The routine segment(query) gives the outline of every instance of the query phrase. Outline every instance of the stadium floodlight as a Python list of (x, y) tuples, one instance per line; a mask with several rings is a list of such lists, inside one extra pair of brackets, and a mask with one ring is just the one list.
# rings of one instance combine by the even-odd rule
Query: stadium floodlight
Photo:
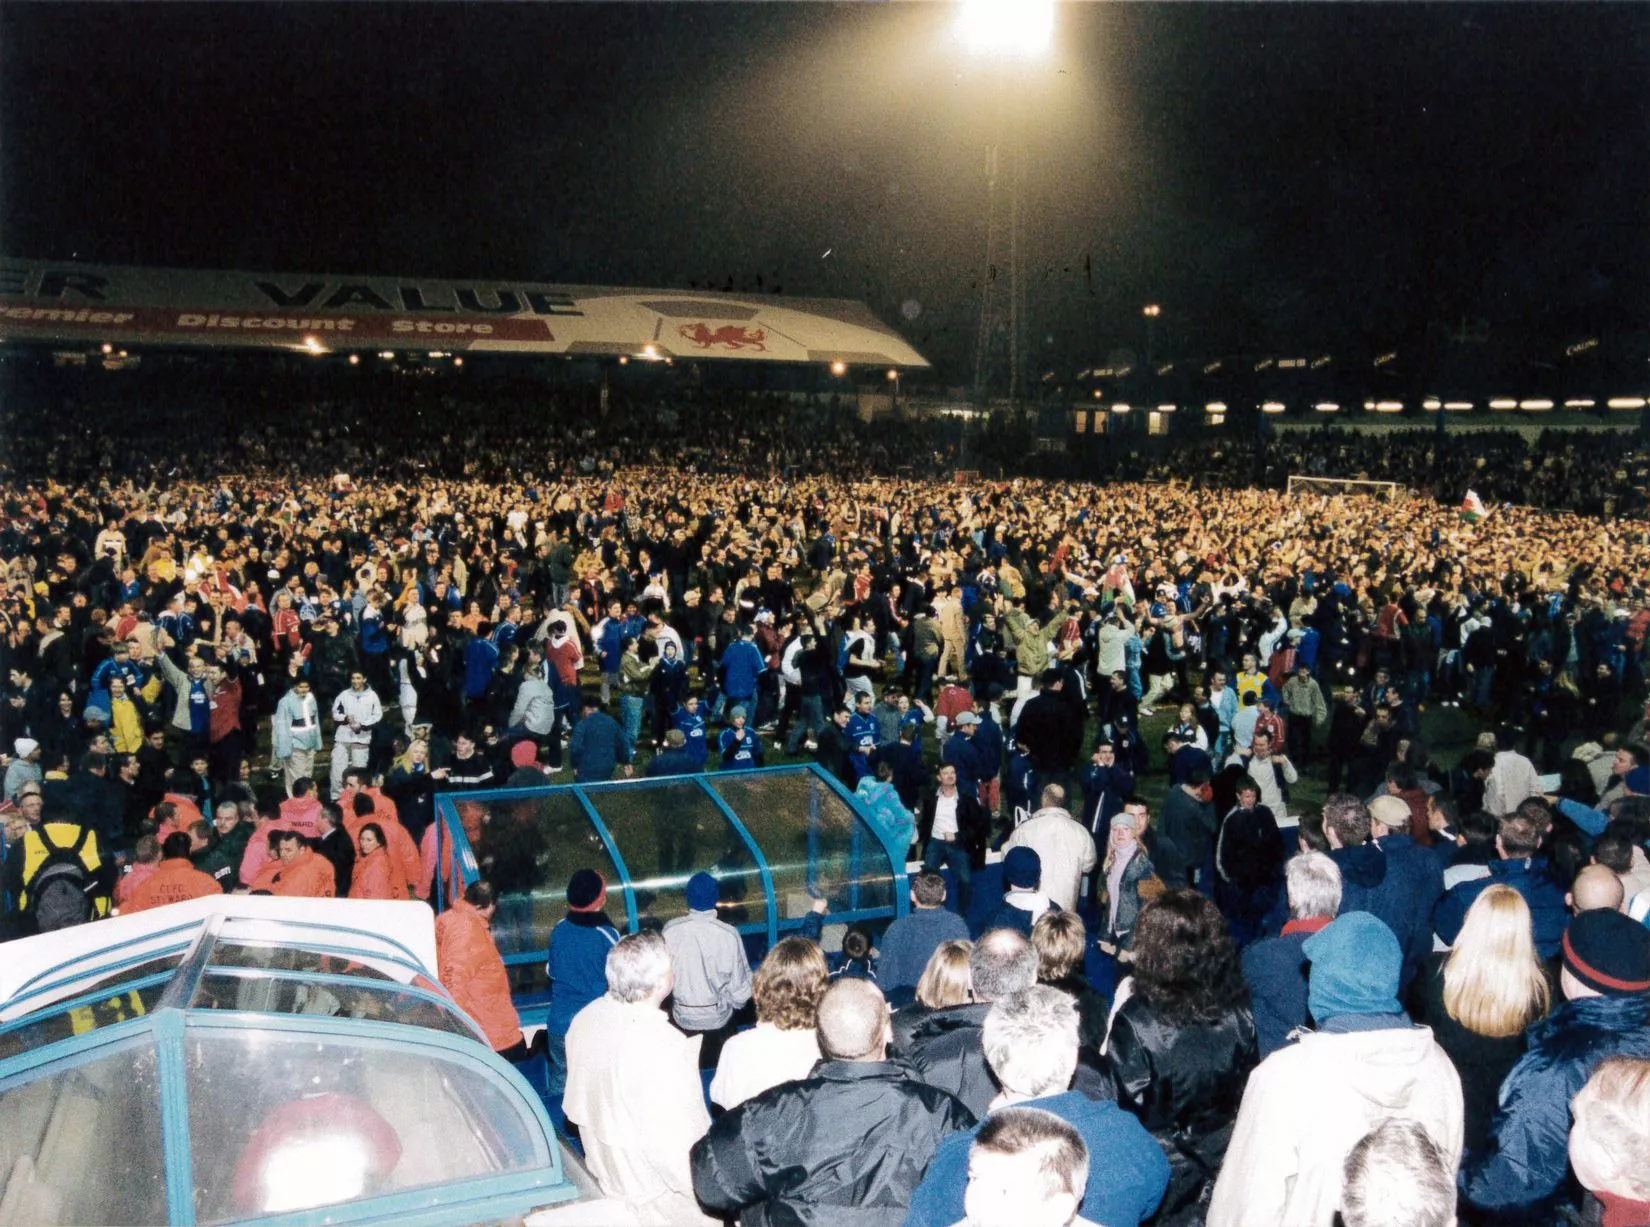
[(1052, 41), (1055, 18), (1054, 0), (962, 0), (956, 32), (964, 45), (974, 53), (1029, 57), (1044, 53)]
[(1315, 404), (1315, 410), (1319, 412), (1330, 413), (1338, 412), (1340, 408), (1339, 403), (1326, 401)]
[(1160, 404), (1156, 407), (1158, 412), (1174, 412), (1178, 409), (1176, 404)]
[(1536, 411), (1544, 411), (1553, 409), (1553, 401), (1546, 399), (1528, 399), (1520, 401), (1519, 408), (1523, 410)]
[(1401, 401), (1384, 400), (1376, 403), (1374, 407), (1376, 412), (1387, 413), (1400, 412), (1404, 406)]
[(1271, 414), (1280, 414), (1285, 411), (1285, 407), (1284, 403), (1275, 401), (1267, 401), (1262, 404), (1261, 408), (1264, 413)]
[(1112, 406), (1112, 410), (1117, 413), (1124, 414), (1131, 412), (1131, 406), (1126, 403), (1117, 403)]
[(1518, 408), (1518, 400), (1510, 398), (1495, 398), (1488, 401), (1490, 409), (1499, 411), (1512, 410)]
[(1470, 411), (1473, 407), (1473, 402), (1469, 401), (1452, 401), (1444, 403), (1444, 408), (1447, 411)]
[(1214, 414), (1222, 414), (1226, 411), (1227, 407), (1226, 403), (1218, 401), (1206, 403), (1205, 408), (1206, 412)]
[(360, 361), (359, 355), (355, 354), (350, 354), (348, 357), (348, 363), (351, 365), (358, 365)]
[(1423, 401), (1423, 409), (1427, 411), (1439, 411), (1442, 407), (1442, 403), (1440, 399), (1436, 398), (1428, 398)]
[(1591, 408), (1595, 407), (1595, 401), (1591, 399), (1577, 398), (1579, 399), (1566, 399), (1563, 405), (1567, 408)]
[(112, 354), (113, 350), (112, 344), (104, 343), (101, 347), (101, 351), (104, 355), (108, 355)]
[(1615, 397), (1607, 400), (1607, 407), (1611, 409), (1640, 409), (1646, 406), (1646, 399), (1638, 397)]
[(1147, 317), (1154, 318), (1161, 316), (1161, 306), (1156, 304), (1151, 304), (1146, 306), (1142, 310), (1142, 314)]
[(835, 360), (830, 365), (830, 371), (833, 376), (840, 377), (846, 374), (847, 368), (847, 364), (841, 360)]
[(465, 360), (460, 356), (458, 357), (454, 357), (453, 361), (454, 367), (461, 367)]

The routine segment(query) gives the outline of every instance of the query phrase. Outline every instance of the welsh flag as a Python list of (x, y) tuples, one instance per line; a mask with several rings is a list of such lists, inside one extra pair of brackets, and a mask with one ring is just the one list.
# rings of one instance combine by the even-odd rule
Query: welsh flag
[(1489, 514), (1482, 501), (1475, 491), (1468, 489), (1460, 509), (1460, 515), (1462, 519), (1470, 523), (1476, 523), (1484, 518)]

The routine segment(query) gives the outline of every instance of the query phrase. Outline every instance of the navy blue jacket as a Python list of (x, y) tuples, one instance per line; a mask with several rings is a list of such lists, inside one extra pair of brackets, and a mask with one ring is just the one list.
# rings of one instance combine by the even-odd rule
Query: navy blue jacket
[(1457, 884), (1439, 899), (1433, 915), (1434, 928), (1442, 942), (1452, 945), (1459, 934), (1470, 906), (1490, 885), (1499, 884), (1510, 886), (1524, 898), (1530, 909), (1535, 942), (1541, 958), (1548, 959), (1558, 956), (1564, 932), (1570, 919), (1562, 890), (1547, 876), (1547, 858), (1537, 856), (1513, 860), (1496, 860), (1489, 863), (1490, 876)]
[(608, 951), (619, 941), (619, 934), (603, 912), (570, 912), (552, 929), (548, 943), (547, 968), (550, 984), (551, 998), (545, 1028), (551, 1035), (564, 1036), (573, 1018), (581, 1009), (607, 992), (605, 963)]
[(575, 726), (568, 743), (568, 752), (575, 769), (577, 782), (598, 782), (612, 779), (617, 763), (630, 761), (632, 751), (617, 721), (604, 712), (596, 711), (581, 719)]
[(666, 749), (654, 757), (646, 771), (647, 777), (673, 776), (691, 774), (701, 771), (704, 765), (703, 761), (684, 747), (680, 749)]
[[(1026, 1101), (1019, 1105), (1048, 1111), (1075, 1127), (1089, 1147), (1090, 1175), (1081, 1208), (1082, 1215), (1093, 1223), (1135, 1225), (1155, 1212), (1169, 1182), (1170, 1168), (1161, 1147), (1132, 1114), (1109, 1101), (1094, 1101), (1074, 1090)], [(921, 1184), (912, 1196), (904, 1227), (948, 1227), (965, 1219), (964, 1192), (968, 1182), (968, 1154), (978, 1127), (953, 1134), (941, 1142)]]
[(1397, 938), (1403, 953), (1402, 986), (1407, 987), (1432, 951), (1432, 919), (1425, 909), (1418, 909), (1417, 901), (1426, 893), (1418, 878), (1418, 870), (1399, 859), (1388, 857), (1381, 847), (1371, 842), (1350, 848), (1333, 849), (1329, 854), (1341, 870), (1343, 887), (1340, 914), (1358, 911), (1368, 912), (1387, 924)]
[[(766, 670), (766, 662), (761, 652), (753, 642), (741, 639), (729, 645), (724, 651), (719, 664), (722, 674), (723, 689), (730, 700), (739, 701), (747, 700), (755, 695), (758, 677)], [(749, 712), (750, 716), (754, 717), (756, 712)]]
[(1308, 1000), (1308, 963), (1301, 948), (1312, 933), (1301, 929), (1263, 940), (1246, 947), (1242, 955), (1242, 971), (1251, 991), (1251, 1007), (1255, 1025), (1260, 1059), (1287, 1045), (1291, 1032), (1309, 1023)]
[(909, 914), (894, 921), (885, 932), (879, 948), (878, 981), (886, 993), (892, 994), (904, 989), (914, 989), (921, 977), (932, 954), (944, 941), (967, 940), (970, 936), (966, 922), (956, 913), (941, 907), (929, 909), (913, 908)]
[(1611, 1056), (1650, 1058), (1650, 994), (1635, 994), (1570, 1000), (1528, 1031), (1528, 1050), (1504, 1081), (1487, 1151), (1464, 1156), (1458, 1183), (1463, 1196), (1475, 1205), (1494, 1212), (1496, 1222), (1547, 1222), (1564, 1193), (1571, 1100), (1602, 1061)]

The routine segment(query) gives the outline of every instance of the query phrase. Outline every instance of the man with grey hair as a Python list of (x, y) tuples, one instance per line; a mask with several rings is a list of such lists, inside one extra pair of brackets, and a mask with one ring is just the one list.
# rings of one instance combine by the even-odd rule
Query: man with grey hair
[(934, 1011), (917, 1028), (901, 1052), (919, 1079), (959, 1097), (977, 1117), (983, 1117), (1000, 1090), (986, 1061), (981, 1033), (992, 1003), (1037, 984), (1038, 956), (1026, 938), (1014, 929), (993, 929), (984, 934), (969, 953), (973, 1002)]
[(1454, 1227), (1456, 1220), (1455, 1167), (1422, 1125), (1412, 1120), (1394, 1118), (1383, 1121), (1361, 1139), (1345, 1160), (1340, 1216), (1345, 1227)]
[(833, 982), (819, 1005), (817, 1027), (822, 1058), (807, 1079), (780, 1084), (723, 1115), (691, 1150), (693, 1186), (702, 1207), (720, 1217), (752, 1223), (780, 1222), (855, 1227), (900, 1227), (910, 1198), (943, 1138), (974, 1123), (974, 1117), (954, 1096), (917, 1081), (885, 1058), (892, 1031), (886, 1001), (873, 983), (855, 978)]
[(1343, 888), (1339, 869), (1332, 857), (1316, 851), (1297, 854), (1285, 866), (1286, 887), (1291, 918), (1278, 936), (1255, 943), (1242, 952), (1242, 967), (1251, 992), (1259, 1052), (1262, 1059), (1289, 1042), (1292, 1033), (1308, 1023), (1308, 982), (1306, 960), (1301, 948), (1308, 938), (1329, 924), (1339, 912)]
[(675, 986), (670, 953), (660, 933), (645, 931), (622, 938), (606, 955), (607, 994), (585, 1006), (573, 1019), (566, 1036), (567, 1071), (563, 1107), (568, 1120), (579, 1126), (588, 1166), (605, 1196), (621, 1202), (640, 1223), (710, 1224), (696, 1202), (688, 1152), (710, 1125), (698, 1068), (700, 1038), (688, 1038), (670, 1024), (661, 1007)]
[[(983, 1047), (990, 1066), (1002, 1087), (984, 1127), (1018, 1103), (1048, 1112), (1073, 1127), (1085, 1143), (1090, 1160), (1086, 1193), (1079, 1194), (1083, 1218), (1110, 1225), (1140, 1223), (1158, 1208), (1171, 1172), (1161, 1147), (1132, 1114), (1119, 1108), (1113, 1100), (1095, 1100), (1070, 1088), (1078, 1058), (1078, 1011), (1068, 994), (1040, 984), (992, 1004), (983, 1026)], [(913, 1199), (905, 1227), (949, 1227), (964, 1218), (970, 1149), (980, 1129), (950, 1136), (942, 1143)]]
[(1093, 1221), (1078, 1214), (1095, 1157), (1078, 1131), (1052, 1114), (1028, 1106), (999, 1112), (980, 1130), (969, 1156), (965, 1227), (1093, 1227)]

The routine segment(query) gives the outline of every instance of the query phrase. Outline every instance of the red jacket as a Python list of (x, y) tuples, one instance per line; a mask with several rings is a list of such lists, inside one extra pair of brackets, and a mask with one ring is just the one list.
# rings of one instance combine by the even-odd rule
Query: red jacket
[(435, 921), (439, 978), (458, 1004), (478, 1023), (495, 1051), (505, 1051), (522, 1040), (519, 1018), (512, 1002), (507, 972), (491, 936), (487, 920), (470, 904), (460, 898)]
[(239, 680), (225, 680), (212, 693), (209, 700), (209, 741), (216, 743), (240, 728), (240, 712), (242, 697), (242, 687)]

